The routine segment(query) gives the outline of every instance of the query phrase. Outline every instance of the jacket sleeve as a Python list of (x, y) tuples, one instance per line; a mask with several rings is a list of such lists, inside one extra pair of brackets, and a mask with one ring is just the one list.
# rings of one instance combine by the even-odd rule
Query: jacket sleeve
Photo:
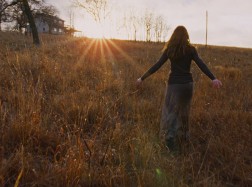
[(165, 51), (160, 58), (149, 70), (145, 72), (143, 76), (142, 75), (141, 80), (144, 80), (145, 79), (154, 73), (168, 60), (168, 56), (166, 51)]
[(207, 66), (199, 56), (195, 48), (194, 47), (193, 54), (193, 59), (202, 72), (206, 75), (212, 80), (216, 79), (215, 78), (215, 77), (212, 73)]

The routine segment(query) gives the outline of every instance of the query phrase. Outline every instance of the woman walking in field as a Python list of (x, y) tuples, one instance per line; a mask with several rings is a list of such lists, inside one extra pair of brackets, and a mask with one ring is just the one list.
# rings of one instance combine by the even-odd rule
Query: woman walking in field
[(184, 26), (178, 26), (174, 31), (170, 39), (164, 49), (164, 51), (160, 59), (141, 77), (137, 81), (138, 86), (148, 77), (155, 72), (169, 59), (171, 63), (171, 70), (169, 76), (168, 85), (166, 94), (165, 101), (162, 111), (160, 126), (160, 136), (161, 140), (165, 140), (166, 145), (170, 151), (177, 151), (180, 146), (189, 141), (189, 123), (188, 125), (190, 106), (193, 93), (193, 82), (192, 75), (190, 72), (191, 61), (193, 60), (205, 75), (207, 75), (212, 81), (213, 87), (220, 88), (222, 84), (211, 72), (206, 65), (200, 58), (194, 46), (190, 44), (188, 32)]

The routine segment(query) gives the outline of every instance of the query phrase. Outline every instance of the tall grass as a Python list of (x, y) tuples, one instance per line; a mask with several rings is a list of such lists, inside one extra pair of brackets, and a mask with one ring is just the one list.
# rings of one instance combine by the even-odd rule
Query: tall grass
[(167, 76), (169, 69), (168, 63), (154, 75), (146, 80), (140, 89), (135, 88), (135, 80), (149, 68), (159, 57), (163, 44), (137, 42), (97, 40), (46, 36), (42, 37), (43, 44), (41, 48), (32, 47), (30, 39), (8, 33), (0, 33), (1, 38), (0, 71), (0, 185), (11, 186), (15, 184), (21, 186), (248, 186), (252, 185), (252, 97), (251, 93), (252, 77), (252, 51), (248, 49), (217, 47), (204, 48), (198, 45), (199, 52), (212, 71), (223, 83), (223, 87), (220, 91), (212, 88), (210, 82), (194, 64), (192, 70), (194, 74), (195, 88), (190, 119), (191, 145), (189, 150), (183, 154), (176, 156), (170, 155), (158, 138), (160, 113), (167, 82)]

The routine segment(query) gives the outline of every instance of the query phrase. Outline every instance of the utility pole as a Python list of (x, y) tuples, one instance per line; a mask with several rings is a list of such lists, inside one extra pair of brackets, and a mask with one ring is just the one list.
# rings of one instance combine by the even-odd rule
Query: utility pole
[(70, 18), (70, 28), (74, 28), (74, 12), (72, 8), (71, 8), (69, 12)]
[(74, 10), (72, 13), (72, 28), (74, 28), (74, 17), (75, 19)]
[(207, 42), (208, 38), (208, 11), (206, 11), (206, 43), (205, 44), (207, 48), (208, 42), (207, 44), (208, 40)]
[(71, 27), (71, 22), (72, 20), (71, 15), (71, 11), (70, 9), (69, 14), (70, 20), (69, 18), (70, 24), (70, 29)]

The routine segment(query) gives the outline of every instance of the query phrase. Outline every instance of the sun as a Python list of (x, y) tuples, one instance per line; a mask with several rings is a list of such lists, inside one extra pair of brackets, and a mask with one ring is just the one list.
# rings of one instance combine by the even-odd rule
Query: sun
[(85, 32), (86, 36), (93, 38), (99, 39), (104, 38), (109, 38), (107, 39), (114, 37), (115, 35), (115, 30), (112, 28), (110, 23), (105, 23), (107, 22), (101, 23), (97, 23), (99, 22), (91, 21), (93, 22), (89, 22), (88, 26), (89, 27), (85, 29)]

